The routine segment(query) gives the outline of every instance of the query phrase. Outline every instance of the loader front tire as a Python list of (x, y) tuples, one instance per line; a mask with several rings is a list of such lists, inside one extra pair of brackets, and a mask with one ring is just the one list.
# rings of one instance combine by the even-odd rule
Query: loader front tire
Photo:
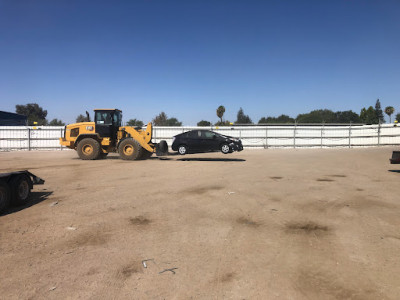
[(137, 160), (141, 158), (144, 149), (143, 148), (138, 142), (132, 139), (128, 138), (121, 142), (118, 148), (118, 151), (121, 158), (125, 160)]
[(79, 157), (83, 160), (95, 160), (99, 158), (100, 156), (101, 151), (99, 142), (92, 138), (83, 138), (78, 144), (77, 150)]

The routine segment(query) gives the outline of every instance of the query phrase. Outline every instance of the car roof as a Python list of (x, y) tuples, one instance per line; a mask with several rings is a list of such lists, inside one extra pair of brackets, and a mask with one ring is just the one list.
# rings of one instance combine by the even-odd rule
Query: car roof
[(210, 132), (212, 132), (217, 134), (219, 134), (211, 130), (201, 129), (195, 129), (193, 130), (185, 131), (185, 132), (175, 135), (174, 137), (180, 136), (187, 133), (195, 131)]

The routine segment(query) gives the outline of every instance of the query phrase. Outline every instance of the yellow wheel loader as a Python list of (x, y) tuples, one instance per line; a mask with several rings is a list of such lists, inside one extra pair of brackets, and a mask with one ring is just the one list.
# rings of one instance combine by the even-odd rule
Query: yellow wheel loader
[(60, 138), (60, 144), (69, 148), (77, 151), (80, 158), (84, 160), (92, 160), (104, 158), (111, 152), (118, 152), (121, 158), (127, 160), (132, 160), (147, 159), (154, 153), (160, 156), (168, 153), (168, 146), (165, 140), (157, 144), (152, 143), (152, 124), (148, 123), (145, 131), (138, 127), (125, 126), (121, 126), (122, 116), (122, 111), (117, 109), (94, 109), (95, 115), (94, 122), (84, 122), (72, 124), (65, 126), (64, 137)]

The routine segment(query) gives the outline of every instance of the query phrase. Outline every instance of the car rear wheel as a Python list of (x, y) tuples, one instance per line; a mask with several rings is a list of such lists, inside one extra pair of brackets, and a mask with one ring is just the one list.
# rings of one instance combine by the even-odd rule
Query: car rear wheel
[(180, 145), (178, 149), (178, 151), (180, 155), (184, 155), (187, 154), (187, 146), (185, 145)]
[(228, 144), (225, 143), (221, 145), (221, 149), (220, 147), (222, 153), (224, 154), (228, 154), (231, 150)]

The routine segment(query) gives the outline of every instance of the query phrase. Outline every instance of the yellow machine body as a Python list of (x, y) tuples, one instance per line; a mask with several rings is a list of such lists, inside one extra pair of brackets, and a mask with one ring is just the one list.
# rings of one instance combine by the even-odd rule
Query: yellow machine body
[(76, 149), (78, 143), (82, 138), (87, 137), (91, 137), (95, 139), (99, 142), (104, 153), (115, 152), (120, 141), (125, 138), (130, 137), (137, 141), (143, 148), (150, 152), (155, 152), (155, 146), (151, 143), (152, 135), (152, 123), (147, 124), (146, 130), (138, 129), (133, 128), (135, 127), (127, 126), (119, 127), (117, 134), (117, 141), (112, 141), (110, 137), (102, 137), (97, 133), (95, 131), (95, 122), (83, 122), (79, 123), (70, 124), (65, 127), (65, 136), (59, 139), (61, 145), (65, 146), (71, 149)]
[[(115, 109), (95, 109), (95, 122), (83, 122), (66, 125), (65, 130), (64, 137), (60, 138), (60, 144), (71, 149), (77, 150), (79, 155), (82, 159), (96, 159), (103, 155), (104, 158), (109, 152), (119, 152), (123, 159), (141, 159), (149, 157), (156, 152), (156, 145), (152, 143), (152, 124), (148, 123), (145, 130), (138, 127), (126, 126), (121, 126), (122, 111)], [(164, 140), (165, 145), (163, 149), (167, 152), (167, 146)], [(133, 152), (138, 152), (138, 155), (132, 155)]]

